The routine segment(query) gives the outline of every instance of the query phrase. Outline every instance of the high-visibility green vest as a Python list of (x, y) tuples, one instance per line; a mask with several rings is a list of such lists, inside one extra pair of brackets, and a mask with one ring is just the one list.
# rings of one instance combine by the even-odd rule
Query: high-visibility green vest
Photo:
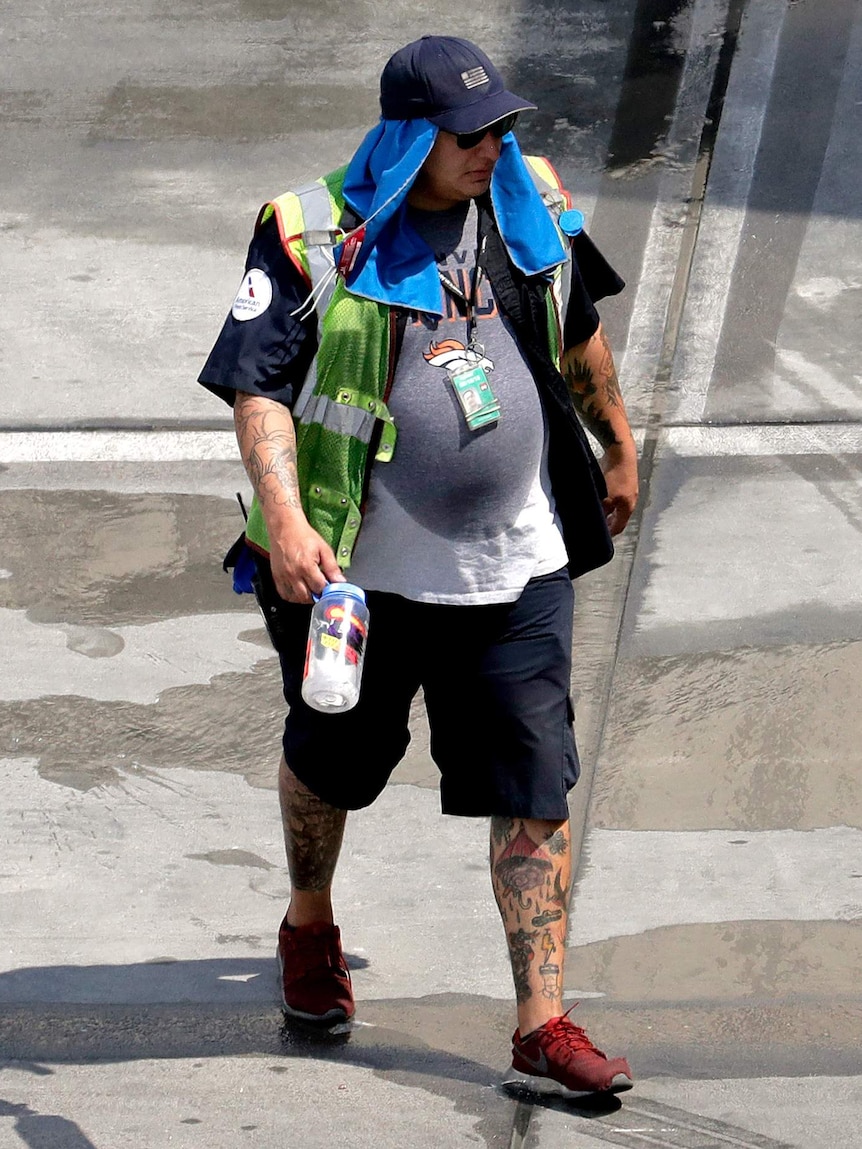
[[(343, 187), (345, 166), (296, 192), (288, 192), (262, 207), (257, 226), (275, 216), (283, 249), (308, 285), (318, 316), (318, 350), (292, 411), (296, 434), (298, 483), (304, 512), (312, 528), (332, 547), (340, 567), (348, 568), (361, 522), (361, 505), (369, 463), (387, 463), (396, 448), (396, 428), (386, 404), (396, 367), (395, 343), (396, 315), (391, 307), (349, 293), (341, 277), (334, 276), (332, 248), (342, 238), (338, 228), (344, 208)], [(554, 220), (571, 202), (551, 164), (545, 158), (525, 156), (535, 182)], [(559, 268), (549, 289), (549, 348), (559, 362), (564, 309), (568, 296), (570, 265), (568, 261)], [(246, 526), (248, 544), (266, 555), (269, 551), (269, 540), (261, 507), (254, 497)]]

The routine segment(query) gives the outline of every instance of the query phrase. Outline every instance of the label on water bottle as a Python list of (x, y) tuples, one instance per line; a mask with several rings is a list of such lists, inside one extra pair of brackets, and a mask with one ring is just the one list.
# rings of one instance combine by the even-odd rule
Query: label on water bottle
[(325, 589), (312, 610), (301, 691), (303, 700), (314, 709), (326, 713), (340, 713), (354, 706), (359, 698), (361, 669), (367, 637), (368, 613), (363, 600), (355, 597), (363, 593), (350, 585), (342, 594), (330, 586)]
[(356, 665), (362, 655), (366, 634), (366, 628), (359, 618), (344, 603), (335, 603), (325, 609), (324, 616), (329, 625), (327, 630), (318, 637), (322, 646), (334, 650), (340, 650), (343, 641), (345, 657), (350, 664)]

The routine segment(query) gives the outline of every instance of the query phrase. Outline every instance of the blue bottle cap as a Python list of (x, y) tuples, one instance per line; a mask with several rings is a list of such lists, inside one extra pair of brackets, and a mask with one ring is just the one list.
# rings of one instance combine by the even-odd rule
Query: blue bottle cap
[(560, 214), (558, 222), (560, 229), (567, 235), (573, 237), (579, 234), (584, 229), (585, 218), (583, 213), (576, 209), (570, 209), (565, 211)]
[(322, 596), (337, 594), (354, 598), (364, 603), (366, 600), (365, 591), (357, 585), (346, 582), (335, 582), (328, 583), (322, 592)]

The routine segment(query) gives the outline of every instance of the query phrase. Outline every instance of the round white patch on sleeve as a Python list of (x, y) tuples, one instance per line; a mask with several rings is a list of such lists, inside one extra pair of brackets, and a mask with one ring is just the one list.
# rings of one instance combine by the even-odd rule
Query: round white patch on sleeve
[(255, 268), (246, 272), (239, 288), (231, 310), (232, 316), (239, 321), (251, 320), (266, 311), (272, 301), (272, 283), (264, 271)]

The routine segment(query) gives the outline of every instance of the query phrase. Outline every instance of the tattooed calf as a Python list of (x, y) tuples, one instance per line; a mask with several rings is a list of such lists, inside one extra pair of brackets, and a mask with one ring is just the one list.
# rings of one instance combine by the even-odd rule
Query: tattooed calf
[(551, 854), (557, 856), (565, 855), (568, 850), (569, 844), (566, 835), (562, 830), (558, 830), (547, 840), (546, 844)]
[(503, 887), (503, 895), (511, 894), (515, 898), (522, 909), (527, 909), (533, 904), (531, 899), (524, 900), (523, 896), (527, 891), (540, 888), (543, 884), (547, 875), (554, 869), (553, 863), (537, 854), (537, 846), (522, 828), (516, 837), (502, 853), (494, 868), (494, 872)]
[(539, 973), (543, 981), (542, 996), (555, 1001), (559, 993), (560, 966), (550, 960), (556, 951), (557, 947), (550, 933), (546, 932), (542, 939), (541, 947), (545, 957), (543, 964), (539, 968)]
[(542, 928), (550, 924), (558, 921), (562, 918), (563, 914), (562, 910), (546, 910), (531, 919), (531, 924), (537, 928)]
[(564, 888), (562, 884), (559, 871), (555, 875), (554, 889), (553, 893), (549, 899), (556, 904), (567, 907), (568, 903), (568, 887)]
[(517, 1002), (522, 1003), (528, 1000), (532, 995), (532, 990), (529, 984), (529, 975), (530, 963), (534, 960), (535, 956), (532, 943), (538, 936), (537, 932), (528, 932), (523, 929), (508, 934), (509, 947)]

